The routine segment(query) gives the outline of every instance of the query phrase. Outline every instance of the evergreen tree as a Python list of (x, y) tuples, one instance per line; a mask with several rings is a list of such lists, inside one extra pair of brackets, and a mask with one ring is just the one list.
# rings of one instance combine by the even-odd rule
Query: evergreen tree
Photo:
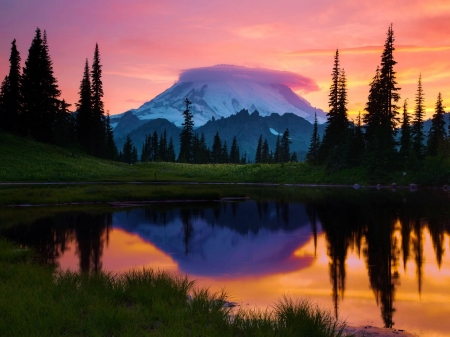
[(106, 158), (112, 160), (116, 160), (118, 155), (117, 151), (117, 147), (114, 140), (114, 135), (113, 130), (111, 126), (109, 113), (108, 112), (105, 123), (106, 142), (106, 146), (107, 154)]
[(411, 154), (412, 149), (411, 138), (411, 131), (410, 120), (409, 115), (407, 109), (407, 98), (403, 105), (403, 111), (401, 129), (400, 145), (399, 154), (399, 158), (402, 163), (404, 163), (404, 167), (408, 166), (408, 163), (411, 158), (409, 158)]
[(229, 156), (228, 149), (226, 141), (224, 141), (223, 144), (221, 151), (221, 158), (220, 162), (223, 163), (229, 163)]
[(211, 155), (211, 159), (212, 163), (219, 163), (221, 162), (222, 152), (222, 143), (218, 132), (216, 132), (216, 134), (214, 137), (213, 142)]
[(261, 153), (261, 162), (264, 163), (270, 163), (271, 161), (271, 155), (270, 155), (268, 143), (267, 139), (264, 139), (264, 140)]
[(192, 142), (192, 149), (193, 163), (195, 164), (199, 164), (200, 162), (200, 141), (199, 137), (197, 133), (195, 133)]
[(25, 134), (29, 134), (38, 141), (51, 142), (54, 138), (54, 121), (60, 105), (59, 97), (60, 93), (57, 85), (57, 81), (53, 74), (53, 66), (49, 55), (46, 32), (42, 38), (40, 29), (38, 27), (30, 48), (21, 79), (22, 110), (22, 114), (24, 118), (23, 129)]
[(298, 162), (298, 157), (296, 152), (295, 151), (291, 154), (290, 161), (293, 162)]
[(317, 116), (315, 112), (315, 117), (313, 127), (313, 133), (311, 137), (310, 144), (308, 151), (306, 155), (306, 160), (309, 164), (313, 165), (317, 165), (319, 162), (318, 154), (319, 154), (320, 141), (320, 137), (318, 133), (318, 125)]
[(348, 160), (350, 166), (357, 166), (361, 165), (363, 158), (365, 150), (365, 142), (362, 124), (361, 121), (361, 115), (359, 112), (356, 124), (354, 127), (354, 131), (352, 135), (350, 147), (350, 156)]
[(233, 137), (231, 148), (230, 151), (230, 163), (237, 164), (239, 164), (240, 160), (239, 146), (237, 144), (236, 136)]
[(418, 87), (416, 95), (415, 103), (414, 118), (413, 118), (411, 131), (412, 145), (413, 150), (418, 159), (423, 159), (425, 152), (425, 148), (424, 144), (425, 136), (423, 129), (424, 118), (425, 112), (423, 88), (422, 90), (421, 74), (418, 81)]
[(138, 160), (137, 150), (135, 146), (132, 147), (131, 158), (131, 164), (133, 164), (137, 162)]
[(255, 156), (255, 163), (261, 163), (262, 159), (262, 134), (261, 134), (258, 140)]
[(91, 136), (90, 153), (95, 156), (100, 157), (107, 157), (107, 142), (105, 132), (105, 126), (104, 105), (102, 99), (104, 95), (102, 81), (102, 66), (100, 63), (100, 58), (98, 44), (95, 45), (94, 57), (91, 72), (91, 95), (92, 109), (91, 132)]
[(184, 120), (182, 132), (180, 134), (180, 152), (178, 157), (178, 161), (188, 163), (192, 162), (192, 150), (193, 128), (194, 124), (193, 119), (193, 115), (190, 110), (190, 106), (191, 102), (186, 98), (185, 101), (186, 109), (183, 113)]
[(167, 150), (167, 161), (170, 162), (175, 162), (176, 157), (175, 155), (175, 151), (172, 137), (170, 137), (170, 138)]
[(391, 25), (388, 30), (387, 37), (381, 59), (381, 67), (377, 69), (375, 76), (371, 84), (368, 101), (365, 109), (367, 113), (364, 117), (366, 125), (366, 135), (367, 149), (366, 163), (369, 168), (370, 166), (373, 177), (379, 177), (386, 174), (393, 166), (396, 155), (396, 144), (395, 139), (398, 110), (396, 103), (400, 97), (398, 91), (401, 89), (396, 86), (396, 79), (394, 67), (397, 62), (393, 58), (394, 46), (394, 33)]
[(91, 128), (93, 119), (92, 114), (91, 86), (89, 74), (89, 67), (87, 59), (86, 60), (84, 70), (83, 77), (80, 84), (80, 89), (79, 93), (80, 97), (77, 105), (76, 126), (78, 141), (81, 144), (85, 151), (89, 152), (91, 147), (92, 137), (91, 135), (93, 131)]
[(336, 50), (332, 75), (332, 82), (329, 95), (329, 105), (330, 109), (327, 115), (326, 127), (319, 151), (319, 162), (339, 168), (343, 166), (341, 155), (343, 150), (342, 147), (345, 141), (346, 132), (349, 124), (347, 114), (347, 98), (346, 79), (344, 70), (339, 68), (339, 52)]
[(61, 100), (59, 108), (55, 118), (55, 127), (54, 138), (53, 143), (63, 146), (69, 147), (76, 143), (76, 134), (75, 121), (74, 117), (68, 109), (71, 105), (66, 103), (65, 100)]
[(141, 156), (141, 162), (146, 162), (150, 161), (151, 151), (151, 136), (147, 134), (145, 138), (145, 140), (142, 147)]
[(129, 134), (128, 134), (126, 138), (126, 140), (123, 146), (123, 148), (121, 152), (122, 161), (126, 163), (131, 164), (133, 163), (134, 155), (133, 151), (135, 148), (133, 144)]
[(210, 161), (210, 152), (206, 143), (206, 141), (203, 131), (202, 134), (200, 138), (199, 149), (199, 163), (209, 163)]
[(12, 43), (11, 51), (9, 60), (10, 64), (10, 70), (8, 75), (2, 84), (0, 96), (0, 127), (6, 131), (14, 133), (17, 133), (19, 129), (19, 121), (21, 109), (21, 92), (20, 83), (21, 79), (20, 68), (20, 64), (21, 58), (16, 46), (16, 40), (14, 39)]
[(151, 150), (150, 155), (149, 157), (151, 161), (158, 161), (159, 159), (158, 155), (159, 153), (159, 146), (158, 135), (156, 131), (154, 131), (154, 132), (151, 139)]
[(443, 106), (441, 94), (439, 92), (435, 107), (435, 113), (432, 118), (432, 125), (428, 135), (427, 150), (428, 155), (433, 156), (437, 156), (439, 148), (443, 146), (445, 140), (446, 140), (447, 136), (445, 128), (445, 122), (444, 118), (445, 114), (445, 107)]
[(278, 134), (277, 138), (274, 155), (273, 156), (273, 162), (276, 163), (281, 163), (282, 161), (282, 153), (281, 146), (280, 137)]
[(164, 131), (162, 135), (160, 136), (159, 149), (159, 154), (158, 156), (161, 161), (167, 161), (167, 145), (168, 147), (167, 140), (167, 133), (165, 128)]
[(281, 158), (282, 162), (289, 162), (290, 160), (291, 155), (290, 154), (290, 145), (292, 142), (290, 139), (290, 133), (288, 127), (283, 134), (282, 138), (281, 139)]

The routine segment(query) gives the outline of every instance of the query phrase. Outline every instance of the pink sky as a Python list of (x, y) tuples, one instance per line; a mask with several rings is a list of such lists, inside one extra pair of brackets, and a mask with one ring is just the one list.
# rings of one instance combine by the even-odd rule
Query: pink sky
[(398, 84), (401, 88), (401, 99), (409, 98), (409, 107), (412, 112), (418, 77), (421, 72), (428, 116), (432, 114), (437, 96), (441, 91), (446, 106), (450, 108), (450, 2), (446, 0), (419, 1), (381, 0), (374, 2), (355, 0), (336, 1), (326, 0), (307, 1), (299, 0), (258, 1), (242, 0), (236, 1), (214, 0), (166, 1), (140, 0), (85, 0), (73, 1), (51, 0), (1, 0), (0, 5), (0, 77), (8, 74), (10, 42), (15, 38), (24, 64), (36, 27), (47, 30), (50, 53), (63, 98), (70, 103), (76, 103), (85, 60), (92, 62), (95, 43), (99, 44), (103, 73), (105, 109), (114, 114), (138, 107), (175, 83), (181, 71), (192, 68), (228, 64), (293, 72), (314, 80), (319, 88), (310, 92), (296, 91), (314, 105), (327, 111), (328, 95), (334, 53), (337, 47), (341, 52), (341, 65), (346, 71), (349, 88), (349, 110), (354, 115), (363, 110), (368, 94), (368, 86), (378, 64), (389, 24), (393, 23), (397, 49), (395, 55)]

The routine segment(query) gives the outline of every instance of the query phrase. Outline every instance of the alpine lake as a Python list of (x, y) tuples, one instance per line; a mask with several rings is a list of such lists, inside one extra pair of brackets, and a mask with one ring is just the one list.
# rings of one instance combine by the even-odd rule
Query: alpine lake
[[(226, 198), (214, 201), (177, 201), (176, 196), (170, 201), (143, 203), (109, 203), (86, 205), (0, 207), (0, 234), (22, 246), (34, 249), (42, 260), (59, 268), (82, 272), (120, 272), (133, 268), (151, 268), (189, 275), (200, 286), (218, 292), (224, 290), (238, 307), (269, 309), (281, 296), (307, 297), (351, 325), (368, 325), (392, 327), (425, 336), (450, 336), (450, 192), (442, 189), (421, 189), (417, 191), (406, 189), (376, 188), (272, 186), (253, 186), (246, 191), (247, 198)], [(243, 186), (235, 186), (242, 195)]]

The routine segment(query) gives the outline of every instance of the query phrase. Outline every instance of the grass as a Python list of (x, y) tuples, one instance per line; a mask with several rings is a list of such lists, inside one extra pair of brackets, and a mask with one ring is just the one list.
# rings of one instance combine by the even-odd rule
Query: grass
[(226, 293), (212, 293), (205, 289), (196, 288), (194, 281), (185, 276), (149, 269), (135, 270), (115, 275), (106, 273), (92, 274), (81, 274), (57, 270), (37, 264), (32, 251), (18, 247), (0, 238), (0, 336), (58, 336), (62, 335), (93, 336), (295, 336), (320, 337), (343, 336), (344, 323), (335, 320), (329, 311), (321, 309), (308, 300), (295, 300), (285, 297), (275, 304), (272, 311), (239, 310), (234, 313), (223, 305), (227, 298)]

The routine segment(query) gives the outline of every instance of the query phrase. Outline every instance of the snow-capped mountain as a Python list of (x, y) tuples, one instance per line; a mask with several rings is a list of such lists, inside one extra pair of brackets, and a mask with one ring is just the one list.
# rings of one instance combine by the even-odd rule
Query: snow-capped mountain
[(183, 72), (180, 76), (179, 81), (170, 88), (135, 110), (130, 111), (141, 120), (164, 118), (180, 126), (183, 122), (182, 112), (186, 109), (184, 101), (187, 97), (192, 103), (191, 110), (193, 112), (195, 128), (203, 125), (210, 120), (228, 117), (244, 109), (251, 111), (257, 110), (261, 116), (270, 116), (273, 112), (282, 115), (289, 112), (313, 122), (316, 111), (319, 122), (325, 122), (326, 118), (325, 113), (320, 109), (312, 107), (310, 103), (292, 91), (291, 87), (301, 89), (307, 92), (319, 89), (311, 79), (292, 73), (264, 69), (225, 65), (192, 69)]

